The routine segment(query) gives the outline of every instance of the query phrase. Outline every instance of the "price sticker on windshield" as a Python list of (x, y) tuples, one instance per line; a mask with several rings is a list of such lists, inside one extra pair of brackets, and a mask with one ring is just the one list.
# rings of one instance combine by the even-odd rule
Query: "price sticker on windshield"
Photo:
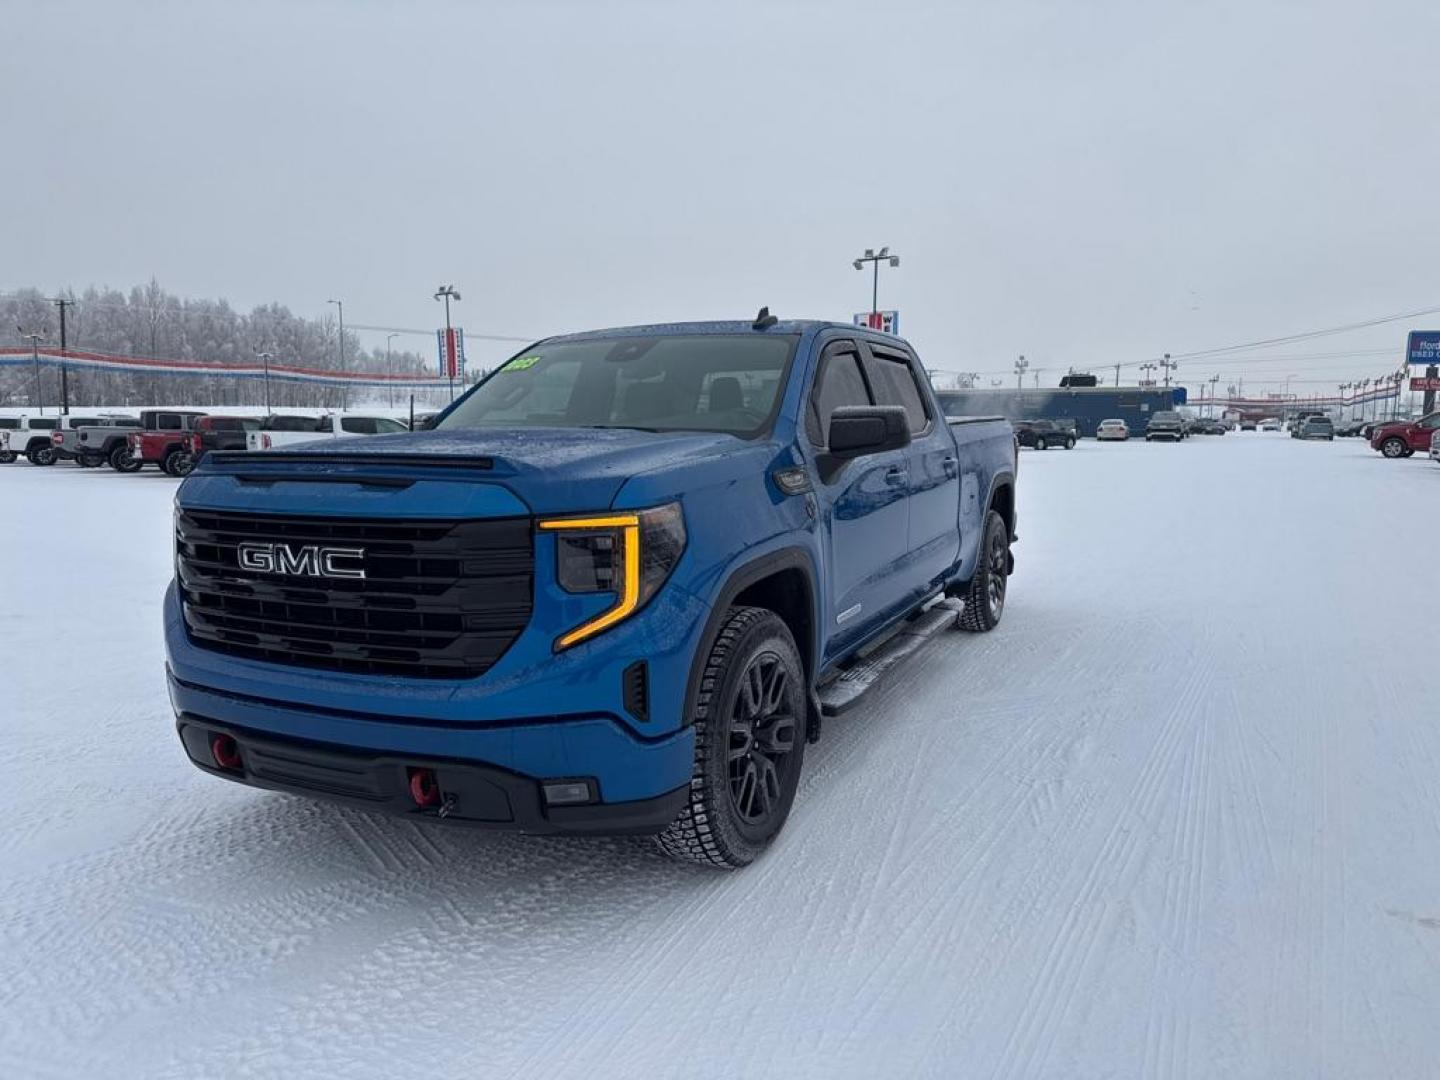
[(517, 358), (505, 366), (503, 370), (506, 372), (513, 372), (526, 370), (532, 367), (541, 360), (541, 356), (536, 354), (526, 356)]

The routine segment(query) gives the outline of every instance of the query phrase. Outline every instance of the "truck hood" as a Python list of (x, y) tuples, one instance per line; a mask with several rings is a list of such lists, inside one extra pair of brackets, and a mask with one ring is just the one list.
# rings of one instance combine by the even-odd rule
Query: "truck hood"
[(329, 439), (269, 452), (208, 455), (195, 474), (244, 472), (300, 481), (311, 478), (333, 481), (337, 474), (384, 471), (419, 476), (429, 473), (424, 459), (433, 459), (453, 475), (453, 466), (471, 458), (477, 466), (467, 479), (503, 485), (537, 513), (576, 512), (609, 507), (624, 482), (640, 474), (662, 469), (684, 471), (702, 461), (713, 467), (720, 458), (744, 456), (755, 444), (725, 433), (657, 432), (630, 429), (488, 428)]

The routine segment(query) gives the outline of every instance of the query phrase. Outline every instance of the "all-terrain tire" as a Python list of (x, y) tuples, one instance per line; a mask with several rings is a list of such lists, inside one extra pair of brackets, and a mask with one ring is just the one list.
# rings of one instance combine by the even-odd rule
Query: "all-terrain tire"
[(115, 447), (109, 455), (109, 464), (115, 471), (123, 473), (132, 473), (138, 471), (142, 466), (142, 462), (136, 460), (127, 445), (122, 444)]
[(655, 840), (661, 850), (674, 858), (720, 868), (737, 868), (747, 865), (761, 854), (785, 824), (797, 790), (805, 746), (807, 695), (804, 668), (788, 627), (775, 613), (763, 608), (736, 607), (728, 613), (712, 645), (699, 684), (693, 720), (695, 756), (687, 806)]
[(12, 451), (6, 451), (4, 452), (0, 452), (0, 464), (10, 464), (17, 460), (18, 454)]
[(957, 627), (972, 632), (988, 632), (998, 625), (1003, 615), (1008, 583), (1009, 561), (1009, 535), (1004, 519), (994, 509), (987, 512), (976, 569), (964, 598), (964, 606), (957, 620)]
[(76, 457), (77, 464), (82, 468), (91, 469), (102, 466), (105, 462), (104, 456), (100, 454), (90, 453), (82, 453)]
[(27, 460), (33, 465), (43, 467), (54, 465), (57, 458), (54, 450), (49, 447), (43, 447), (30, 451), (26, 454)]
[(188, 451), (181, 449), (176, 449), (167, 454), (162, 465), (163, 471), (172, 477), (181, 478), (189, 475), (194, 469), (196, 462), (195, 456)]

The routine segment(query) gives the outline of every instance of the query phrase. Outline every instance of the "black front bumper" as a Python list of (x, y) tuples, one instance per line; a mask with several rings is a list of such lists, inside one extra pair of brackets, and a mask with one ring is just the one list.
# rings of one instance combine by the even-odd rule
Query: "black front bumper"
[[(683, 809), (688, 798), (688, 785), (648, 800), (556, 806), (545, 805), (539, 780), (492, 766), (444, 759), (420, 759), (361, 751), (324, 744), (279, 738), (184, 713), (177, 718), (177, 732), (192, 763), (213, 775), (260, 788), (326, 799), (376, 811), (489, 828), (539, 834), (654, 834), (664, 829)], [(443, 818), (437, 809), (419, 807), (410, 794), (409, 773), (415, 769), (432, 769), (449, 808)], [(212, 758), (211, 743), (216, 735), (229, 735), (239, 747), (241, 766), (237, 769), (221, 769)]]

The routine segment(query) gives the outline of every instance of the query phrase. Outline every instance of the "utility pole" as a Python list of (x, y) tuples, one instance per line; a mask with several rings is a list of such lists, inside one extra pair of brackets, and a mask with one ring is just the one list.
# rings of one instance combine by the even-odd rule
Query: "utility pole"
[(391, 358), (391, 344), (394, 337), (399, 335), (392, 332), (387, 335), (386, 340), (386, 361), (387, 375), (392, 379), (387, 389), (387, 402), (393, 408), (393, 393), (394, 389), (393, 378), (393, 366)]
[(1210, 396), (1213, 417), (1213, 413), (1216, 393), (1220, 376), (1219, 374), (1214, 374), (1210, 380), (1211, 386), (1211, 392)]
[(1171, 372), (1178, 368), (1178, 362), (1172, 362), (1169, 353), (1165, 353), (1162, 359), (1158, 365), (1165, 370), (1164, 385), (1167, 390), (1170, 386)]
[(1040, 375), (1044, 369), (1036, 369), (1033, 371), (1034, 387), (1038, 390), (1040, 383)]
[(449, 360), (449, 352), (451, 332), (450, 302), (452, 298), (457, 302), (461, 301), (461, 296), (452, 284), (441, 286), (434, 295), (434, 299), (438, 301), (443, 298), (445, 306), (446, 331), (442, 353), (444, 359), (446, 372), (449, 379), (449, 389), (450, 401), (454, 401), (454, 377)]
[(61, 411), (62, 415), (69, 415), (68, 388), (68, 370), (65, 360), (67, 345), (67, 325), (66, 318), (67, 308), (75, 306), (76, 300), (61, 297), (50, 299), (59, 309), (60, 341)]
[(1114, 365), (1115, 369), (1115, 387), (1118, 388), (1120, 384), (1120, 374), (1121, 364), (1118, 363)]
[(345, 370), (343, 300), (337, 299), (329, 299), (326, 303), (336, 305), (338, 310), (338, 326), (339, 332), (338, 337), (339, 373), (341, 377), (341, 411), (345, 412), (348, 405), (348, 383), (344, 380)]
[(1023, 354), (1021, 354), (1014, 365), (1014, 369), (1017, 375), (1017, 389), (1023, 389), (1023, 381), (1024, 375), (1029, 366)]
[(267, 351), (256, 351), (256, 358), (262, 361), (264, 370), (264, 404), (267, 415), (271, 412), (271, 403), (269, 377), (269, 367), (273, 354)]
[(872, 290), (872, 328), (879, 329), (878, 308), (878, 269), (882, 261), (887, 261), (893, 269), (901, 264), (898, 255), (890, 255), (888, 246), (881, 248), (877, 254), (873, 249), (866, 248), (862, 257), (854, 259), (852, 265), (857, 271), (863, 269), (863, 265), (868, 262), (872, 264), (873, 271)]
[(38, 407), (40, 415), (44, 416), (44, 409), (40, 369), (38, 358), (38, 345), (44, 336), (37, 333), (25, 333), (22, 327), (17, 327), (17, 332), (23, 337), (29, 340), (32, 346), (32, 361), (34, 369), (34, 379), (35, 383), (34, 402)]

